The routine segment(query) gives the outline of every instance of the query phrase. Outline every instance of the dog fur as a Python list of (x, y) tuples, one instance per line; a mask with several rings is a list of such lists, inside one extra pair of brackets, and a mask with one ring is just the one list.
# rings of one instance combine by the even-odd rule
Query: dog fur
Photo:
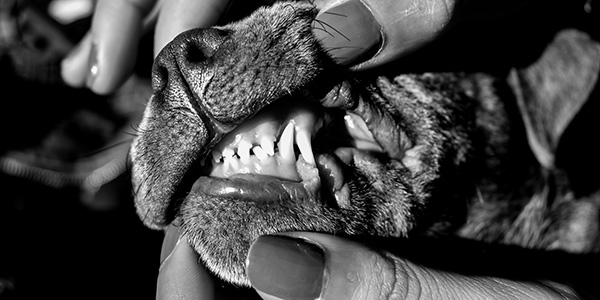
[[(270, 7), (260, 8), (244, 19), (221, 27), (191, 30), (176, 37), (156, 58), (153, 74), (153, 92), (131, 150), (132, 171), (138, 215), (149, 228), (161, 229), (177, 219), (185, 236), (211, 271), (226, 281), (238, 285), (249, 286), (244, 267), (249, 246), (258, 236), (287, 231), (315, 231), (353, 237), (381, 237), (391, 249), (397, 240), (449, 237), (492, 244), (511, 245), (524, 249), (559, 250), (568, 253), (596, 253), (599, 249), (600, 197), (597, 178), (586, 179), (580, 168), (573, 167), (573, 148), (564, 141), (579, 143), (579, 135), (571, 130), (584, 107), (597, 108), (590, 99), (597, 98), (597, 81), (600, 68), (600, 45), (586, 32), (574, 29), (559, 30), (532, 63), (514, 67), (503, 75), (473, 72), (407, 72), (397, 67), (358, 75), (336, 65), (312, 33), (317, 11), (311, 3), (299, 1), (277, 3)], [(348, 200), (312, 194), (266, 202), (205, 194), (194, 183), (199, 177), (206, 176), (206, 160), (212, 148), (230, 132), (264, 108), (284, 101), (303, 101), (317, 105), (330, 114), (332, 121), (315, 138), (314, 145), (321, 145), (318, 151), (341, 164), (350, 189)], [(348, 111), (363, 118), (384, 153), (353, 150), (336, 155), (327, 142), (335, 133), (337, 116)]]

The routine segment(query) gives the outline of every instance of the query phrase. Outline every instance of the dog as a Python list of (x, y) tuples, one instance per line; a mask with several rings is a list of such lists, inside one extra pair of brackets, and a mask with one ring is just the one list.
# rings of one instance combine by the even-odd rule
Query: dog
[[(598, 253), (600, 243), (600, 198), (598, 177), (587, 178), (583, 161), (590, 167), (598, 166), (593, 150), (597, 149), (580, 134), (595, 119), (585, 112), (597, 109), (597, 81), (600, 68), (600, 44), (584, 31), (573, 29), (556, 30), (528, 62), (511, 65), (505, 72), (480, 72), (471, 68), (438, 71), (440, 60), (432, 59), (426, 67), (417, 68), (392, 66), (372, 72), (356, 73), (336, 64), (312, 33), (317, 9), (309, 2), (296, 0), (259, 8), (247, 17), (222, 26), (190, 30), (176, 37), (155, 59), (152, 77), (153, 91), (130, 151), (131, 169), (137, 212), (146, 226), (160, 230), (176, 220), (204, 264), (222, 280), (240, 286), (250, 286), (245, 274), (245, 260), (250, 245), (258, 236), (289, 231), (317, 231), (354, 238), (373, 237), (385, 240), (388, 247), (393, 248), (396, 240), (453, 238), (491, 245), (502, 245), (535, 251), (574, 254)], [(585, 153), (590, 160), (580, 160), (577, 155)]]

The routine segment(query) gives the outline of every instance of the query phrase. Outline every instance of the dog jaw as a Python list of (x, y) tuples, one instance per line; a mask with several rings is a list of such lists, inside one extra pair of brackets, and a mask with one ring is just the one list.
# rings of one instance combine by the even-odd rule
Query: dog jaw
[[(179, 36), (160, 53), (155, 63), (153, 83), (154, 91), (140, 125), (140, 136), (133, 142), (131, 154), (137, 212), (147, 226), (160, 229), (179, 217), (184, 235), (210, 269), (226, 281), (241, 285), (249, 285), (245, 273), (245, 258), (250, 245), (258, 236), (288, 231), (314, 231), (347, 235), (407, 236), (415, 227), (416, 219), (426, 204), (432, 183), (438, 178), (441, 160), (468, 146), (466, 139), (450, 140), (467, 134), (451, 132), (453, 123), (445, 120), (448, 115), (460, 115), (446, 109), (464, 106), (459, 95), (440, 92), (447, 83), (454, 91), (459, 82), (455, 77), (403, 76), (356, 81), (344, 78), (348, 75), (329, 59), (312, 35), (310, 27), (316, 13), (311, 5), (299, 3), (284, 3), (257, 11), (247, 19), (221, 28), (190, 31)], [(242, 142), (247, 134), (281, 127), (279, 156), (285, 168), (294, 165), (292, 174), (272, 169), (260, 175), (248, 154), (248, 143)], [(335, 117), (319, 117), (304, 123), (295, 116), (284, 116), (282, 123), (253, 131), (243, 127), (262, 109), (274, 105), (290, 105), (296, 101), (321, 107)], [(305, 136), (308, 127), (327, 128), (322, 135), (316, 131), (309, 151), (305, 144), (297, 146), (304, 155), (295, 158), (292, 140), (297, 123), (301, 123), (299, 130)], [(339, 133), (349, 129), (353, 143), (333, 143)], [(269, 156), (270, 144), (262, 145), (261, 136), (256, 141)], [(238, 153), (239, 161), (225, 159), (231, 152)], [(255, 187), (260, 181), (271, 185), (261, 190)], [(245, 159), (248, 163), (247, 167), (231, 165)], [(218, 160), (214, 169), (206, 160)], [(311, 107), (305, 114), (317, 114)], [(320, 190), (327, 185), (327, 194)]]

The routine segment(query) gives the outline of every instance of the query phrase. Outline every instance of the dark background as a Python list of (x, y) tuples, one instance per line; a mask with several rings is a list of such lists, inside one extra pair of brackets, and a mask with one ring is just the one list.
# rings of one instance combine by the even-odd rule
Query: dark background
[[(82, 179), (93, 171), (94, 167), (80, 167), (87, 162), (98, 162), (98, 167), (127, 156), (128, 145), (135, 134), (135, 128), (148, 94), (147, 86), (130, 84), (114, 95), (98, 96), (84, 89), (74, 89), (65, 85), (60, 78), (60, 61), (76, 44), (89, 27), (90, 17), (85, 16), (68, 23), (57, 22), (46, 10), (49, 1), (0, 0), (0, 67), (0, 299), (154, 299), (163, 233), (144, 227), (135, 211), (129, 175), (124, 165), (98, 190), (84, 187)], [(149, 71), (148, 65), (136, 69), (137, 78), (148, 77)], [(141, 47), (148, 47), (145, 39)], [(147, 56), (144, 61), (151, 62)]]

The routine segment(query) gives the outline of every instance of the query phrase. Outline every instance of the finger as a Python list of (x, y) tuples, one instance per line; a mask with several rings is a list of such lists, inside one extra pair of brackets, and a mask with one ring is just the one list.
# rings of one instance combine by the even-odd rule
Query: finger
[(159, 272), (157, 283), (157, 295), (156, 299), (202, 299), (211, 300), (215, 298), (215, 294), (213, 280), (206, 270), (198, 263), (198, 256), (185, 239), (181, 239), (179, 229), (171, 224), (166, 233), (161, 252), (161, 260), (164, 259)]
[(419, 48), (436, 37), (447, 28), (455, 11), (456, 0), (408, 0), (404, 1), (390, 0), (356, 0), (334, 1), (322, 0), (317, 2), (317, 6), (320, 10), (313, 27), (315, 34), (325, 48), (339, 64), (351, 66), (356, 70), (366, 69), (382, 65), (398, 58)]
[(88, 67), (89, 57), (92, 41), (90, 32), (89, 31), (61, 63), (61, 75), (64, 81), (69, 85), (75, 87), (83, 87), (86, 82), (87, 73), (89, 72)]
[(566, 296), (574, 296), (563, 289), (554, 289), (547, 285), (517, 282), (497, 278), (471, 277), (422, 267), (382, 251), (376, 251), (357, 243), (334, 236), (314, 233), (293, 233), (288, 236), (265, 236), (258, 238), (251, 248), (248, 257), (247, 272), (251, 283), (264, 299), (321, 299), (325, 300), (342, 299), (356, 300), (363, 299), (381, 300), (396, 299), (445, 299), (449, 298), (464, 299), (561, 299)]
[(154, 52), (155, 56), (169, 42), (180, 33), (187, 30), (198, 27), (206, 27), (215, 25), (229, 4), (230, 0), (169, 0), (161, 2), (160, 14), (158, 18), (155, 34), (154, 45)]
[(75, 86), (87, 85), (90, 89), (99, 94), (107, 94), (116, 90), (131, 74), (137, 55), (137, 47), (142, 31), (143, 18), (151, 9), (154, 4), (155, 0), (130, 0), (126, 1), (98, 0), (92, 20), (91, 31), (88, 38), (83, 40), (79, 49), (63, 62), (63, 76), (65, 81)]

